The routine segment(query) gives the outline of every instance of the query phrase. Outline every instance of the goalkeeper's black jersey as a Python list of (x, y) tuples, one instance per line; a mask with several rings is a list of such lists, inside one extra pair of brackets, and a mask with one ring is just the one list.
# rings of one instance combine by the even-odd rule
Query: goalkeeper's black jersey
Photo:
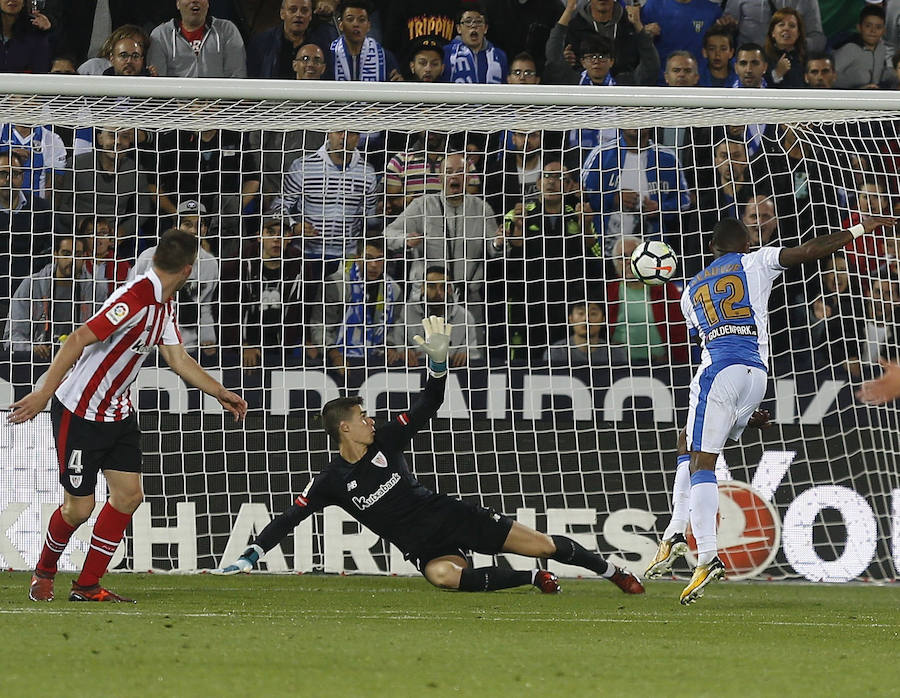
[(408, 467), (403, 452), (411, 439), (436, 413), (443, 401), (446, 378), (429, 378), (424, 389), (410, 409), (376, 430), (374, 442), (359, 461), (351, 464), (339, 455), (335, 456), (324, 471), (316, 476), (296, 499), (298, 517), (293, 525), (329, 505), (338, 505), (368, 528), (405, 552), (421, 549), (442, 530), (451, 511), (453, 500), (442, 494), (434, 493), (419, 483)]

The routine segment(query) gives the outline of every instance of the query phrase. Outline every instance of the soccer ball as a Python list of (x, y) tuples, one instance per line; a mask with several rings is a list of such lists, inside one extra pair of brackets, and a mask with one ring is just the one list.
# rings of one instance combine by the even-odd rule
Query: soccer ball
[(664, 242), (657, 240), (651, 240), (640, 243), (631, 255), (631, 268), (635, 276), (646, 284), (651, 286), (664, 284), (672, 278), (677, 266), (677, 258), (671, 247)]

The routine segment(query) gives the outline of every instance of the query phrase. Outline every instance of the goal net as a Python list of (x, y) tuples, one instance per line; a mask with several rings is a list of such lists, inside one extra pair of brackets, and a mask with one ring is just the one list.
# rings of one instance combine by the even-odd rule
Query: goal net
[[(131, 393), (143, 429), (145, 499), (114, 562), (120, 570), (204, 570), (233, 559), (272, 517), (286, 508), (333, 455), (318, 416), (322, 404), (338, 395), (359, 393), (378, 423), (397, 416), (424, 385), (424, 358), (413, 341), (424, 315), (443, 314), (455, 325), (445, 403), (408, 449), (411, 468), (426, 487), (487, 506), (547, 533), (565, 533), (636, 572), (644, 572), (668, 519), (677, 432), (685, 422), (689, 383), (699, 355), (687, 335), (678, 304), (683, 281), (704, 267), (711, 226), (723, 216), (743, 219), (755, 245), (789, 245), (899, 209), (900, 100), (893, 96), (801, 91), (379, 85), (244, 81), (12, 76), (0, 103), (5, 118), (0, 155), (4, 335), (0, 365), (0, 393), (6, 406), (32, 389), (66, 336), (124, 280), (147, 269), (157, 237), (171, 226), (197, 232), (203, 249), (177, 305), (185, 345), (211, 373), (249, 400), (247, 422), (234, 425), (216, 401), (183, 384), (153, 352)], [(820, 263), (785, 272), (770, 300), (771, 360), (766, 400), (775, 425), (728, 447), (720, 460), (720, 552), (733, 577), (895, 580), (900, 545), (897, 407), (864, 407), (853, 395), (862, 381), (880, 373), (879, 358), (896, 359), (900, 321), (900, 255), (892, 231), (879, 230)], [(0, 561), (23, 570), (35, 564), (47, 518), (61, 499), (49, 414), (0, 430)], [(263, 560), (269, 570), (411, 574), (402, 555), (333, 507), (307, 520)], [(639, 241), (665, 239), (680, 263), (671, 283), (651, 287), (633, 279), (626, 259)], [(77, 540), (60, 566), (77, 568), (85, 549)], [(502, 555), (501, 564), (530, 568), (535, 561)], [(561, 575), (577, 569), (551, 563)]]

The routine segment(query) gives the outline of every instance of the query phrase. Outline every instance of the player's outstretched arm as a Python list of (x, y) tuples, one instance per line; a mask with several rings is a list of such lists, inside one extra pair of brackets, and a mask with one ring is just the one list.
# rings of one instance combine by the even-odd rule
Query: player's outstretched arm
[[(260, 533), (253, 543), (245, 549), (237, 560), (212, 571), (214, 575), (232, 575), (240, 573), (249, 573), (264, 554), (280, 543), (296, 526), (321, 507), (309, 505), (309, 500), (302, 494), (296, 502), (306, 502), (302, 504), (296, 503), (271, 521)], [(305, 489), (305, 494), (309, 494), (312, 484)]]
[(223, 407), (235, 417), (235, 422), (246, 417), (248, 407), (246, 401), (235, 393), (228, 390), (220, 383), (207, 373), (185, 350), (182, 344), (174, 345), (159, 345), (160, 352), (167, 363), (185, 382), (216, 398)]
[(81, 356), (85, 347), (99, 341), (95, 333), (86, 325), (82, 325), (71, 334), (62, 345), (47, 371), (41, 388), (33, 391), (20, 400), (12, 404), (8, 420), (13, 423), (22, 423), (31, 419), (45, 408), (47, 403), (68, 372)]
[(827, 257), (843, 247), (856, 238), (864, 234), (868, 234), (880, 227), (894, 227), (897, 222), (896, 218), (873, 216), (871, 217), (864, 217), (860, 223), (846, 230), (824, 235), (818, 236), (797, 247), (786, 247), (781, 250), (779, 257), (779, 263), (784, 267), (795, 266)]
[(876, 405), (880, 405), (900, 397), (900, 365), (881, 358), (880, 363), (884, 373), (877, 379), (864, 382), (856, 396), (865, 403)]

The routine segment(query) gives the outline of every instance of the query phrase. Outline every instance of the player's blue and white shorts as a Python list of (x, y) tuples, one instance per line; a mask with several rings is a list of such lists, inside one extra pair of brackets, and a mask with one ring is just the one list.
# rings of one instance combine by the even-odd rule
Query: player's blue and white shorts
[(737, 440), (741, 435), (749, 419), (765, 396), (767, 380), (767, 372), (761, 368), (742, 364), (728, 364), (724, 366), (712, 364), (698, 370), (691, 383), (686, 433), (688, 450), (720, 454), (728, 439)]

